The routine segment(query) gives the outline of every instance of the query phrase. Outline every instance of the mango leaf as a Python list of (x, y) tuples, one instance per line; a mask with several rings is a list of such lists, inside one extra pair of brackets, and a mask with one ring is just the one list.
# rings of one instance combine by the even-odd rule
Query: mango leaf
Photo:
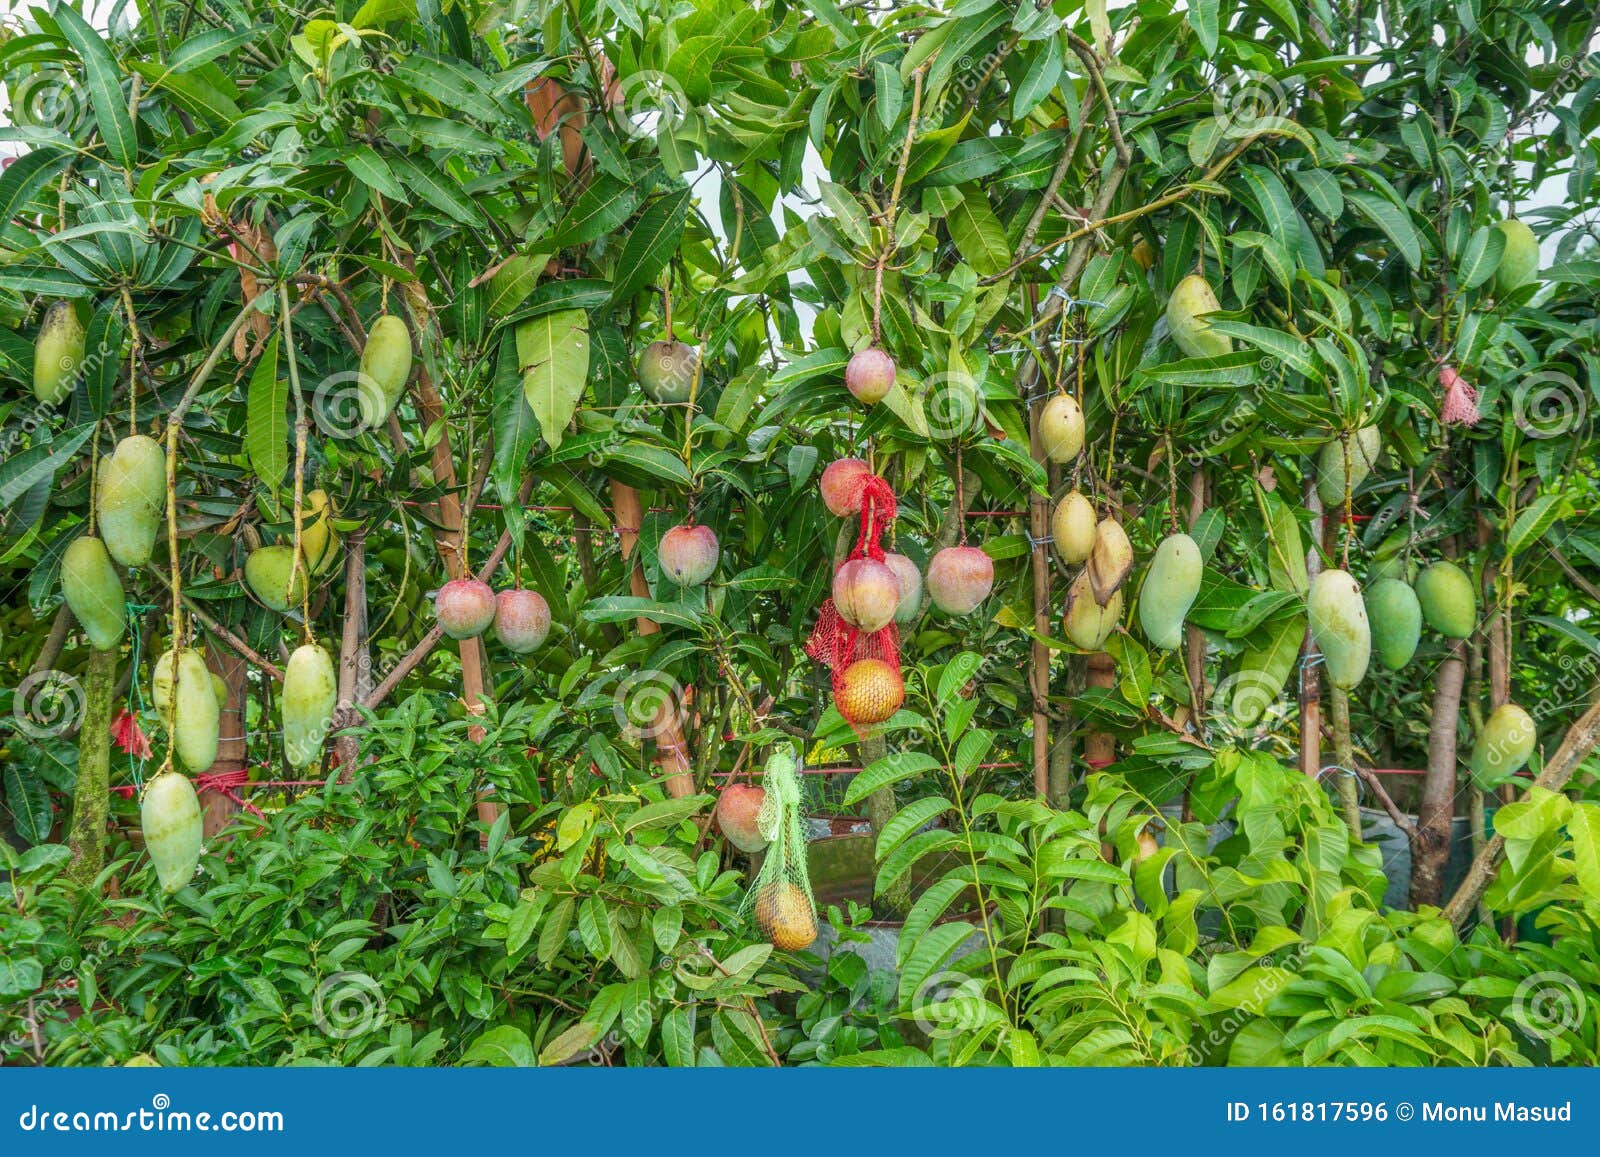
[(878, 790), (914, 776), (939, 769), (939, 762), (928, 754), (915, 752), (895, 752), (875, 761), (854, 777), (846, 793), (845, 804), (849, 806), (860, 802)]
[(33, 446), (0, 462), (0, 508), (8, 508), (41, 481), (54, 478), (59, 469), (71, 460), (93, 432), (93, 424), (87, 424), (52, 441)]
[(981, 275), (997, 274), (1010, 263), (1010, 248), (1004, 229), (981, 188), (973, 184), (964, 188), (961, 200), (948, 214), (947, 221), (952, 241), (970, 266)]
[(252, 469), (271, 495), (282, 483), (288, 469), (288, 382), (277, 374), (279, 334), (274, 332), (252, 372), (247, 393), (247, 430), (245, 447)]
[(1540, 540), (1549, 529), (1563, 514), (1566, 508), (1566, 497), (1561, 494), (1547, 494), (1541, 496), (1518, 515), (1506, 538), (1505, 551), (1508, 556), (1514, 556)]
[(547, 314), (523, 322), (516, 327), (516, 353), (526, 401), (538, 421), (545, 440), (553, 450), (559, 448), (587, 381), (589, 358), (588, 318), (582, 310), (565, 310)]
[(128, 110), (128, 102), (121, 89), (121, 76), (108, 42), (80, 15), (64, 3), (56, 6), (52, 14), (64, 38), (82, 62), (97, 127), (112, 157), (126, 170), (134, 167), (137, 154), (137, 140), (134, 125)]
[(1407, 211), (1381, 195), (1363, 190), (1345, 190), (1345, 199), (1371, 221), (1391, 240), (1413, 270), (1421, 266), (1421, 245), (1419, 235)]
[(690, 189), (684, 187), (653, 202), (641, 215), (630, 232), (618, 260), (616, 277), (611, 290), (612, 303), (625, 303), (651, 281), (665, 265), (681, 240), (690, 204)]

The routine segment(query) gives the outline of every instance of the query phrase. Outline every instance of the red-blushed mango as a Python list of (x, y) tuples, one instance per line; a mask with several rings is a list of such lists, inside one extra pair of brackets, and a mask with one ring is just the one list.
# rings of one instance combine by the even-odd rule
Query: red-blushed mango
[(190, 882), (197, 868), (203, 840), (203, 823), (200, 805), (193, 786), (187, 777), (172, 771), (164, 771), (147, 783), (141, 803), (141, 829), (145, 845), (163, 893), (174, 894)]
[(894, 616), (895, 621), (903, 625), (913, 621), (919, 613), (923, 589), (922, 575), (915, 562), (905, 555), (892, 552), (885, 552), (884, 562), (894, 573), (899, 584), (900, 596)]
[(758, 818), (767, 795), (763, 788), (747, 784), (733, 784), (723, 789), (719, 796), (715, 811), (716, 821), (725, 838), (741, 851), (753, 853), (763, 850), (769, 842), (761, 833)]
[(884, 351), (875, 347), (869, 347), (856, 352), (850, 359), (845, 370), (845, 386), (855, 399), (867, 405), (875, 404), (886, 396), (895, 383), (897, 368), (892, 358)]
[(1140, 594), (1138, 607), (1141, 626), (1148, 641), (1155, 647), (1166, 650), (1175, 650), (1182, 642), (1184, 620), (1199, 591), (1203, 572), (1203, 563), (1198, 546), (1188, 534), (1176, 533), (1167, 536), (1159, 545), (1148, 571)]
[(700, 524), (674, 526), (664, 534), (658, 546), (658, 560), (662, 574), (680, 587), (694, 587), (705, 583), (717, 569), (720, 553), (718, 539), (710, 527)]
[(515, 588), (500, 591), (496, 596), (496, 609), (494, 621), (494, 636), (509, 650), (518, 654), (530, 653), (542, 645), (549, 633), (551, 622), (550, 609), (545, 599), (537, 591)]
[(443, 632), (449, 637), (459, 640), (478, 637), (488, 630), (494, 619), (497, 604), (494, 593), (488, 584), (473, 578), (451, 580), (443, 585), (435, 595), (435, 613)]
[(324, 647), (307, 643), (295, 649), (285, 667), (281, 699), (284, 751), (290, 766), (299, 769), (319, 762), (337, 701), (337, 682), (332, 657)]
[(1353, 689), (1363, 680), (1369, 664), (1371, 649), (1371, 632), (1359, 585), (1349, 573), (1336, 568), (1321, 571), (1313, 582), (1307, 600), (1308, 615), (1312, 636), (1323, 656), (1324, 668), (1331, 684), (1345, 690)]
[(928, 568), (926, 584), (933, 603), (947, 614), (964, 615), (973, 610), (987, 598), (993, 586), (994, 576), (993, 560), (981, 549), (969, 546), (955, 546), (942, 549), (933, 556)]
[(873, 473), (867, 463), (859, 458), (845, 458), (836, 460), (825, 467), (820, 477), (819, 483), (824, 503), (831, 513), (840, 517), (859, 513), (862, 505), (862, 491), (865, 479)]
[(868, 558), (846, 560), (836, 571), (832, 584), (832, 596), (837, 610), (846, 623), (860, 631), (869, 633), (879, 631), (893, 621), (901, 600), (901, 584), (895, 573), (886, 563)]

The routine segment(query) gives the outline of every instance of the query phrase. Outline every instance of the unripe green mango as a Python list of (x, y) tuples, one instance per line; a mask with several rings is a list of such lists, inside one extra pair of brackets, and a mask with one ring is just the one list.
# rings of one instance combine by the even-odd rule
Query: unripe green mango
[(1373, 644), (1384, 667), (1390, 670), (1399, 670), (1406, 666), (1414, 655), (1420, 638), (1422, 615), (1419, 601), (1413, 589), (1405, 582), (1392, 578), (1384, 578), (1368, 586), (1365, 598)]
[(142, 567), (150, 561), (156, 537), (160, 530), (166, 502), (166, 471), (165, 454), (160, 444), (148, 436), (136, 434), (121, 439), (112, 454), (103, 459), (97, 485), (96, 502), (99, 531), (112, 558), (125, 567)]
[(1052, 539), (1061, 558), (1069, 564), (1081, 564), (1089, 558), (1094, 546), (1097, 519), (1093, 505), (1082, 493), (1075, 489), (1064, 496), (1057, 505), (1052, 516)]
[(85, 353), (86, 332), (72, 303), (67, 301), (57, 301), (49, 307), (40, 326), (34, 349), (33, 388), (36, 400), (47, 405), (56, 405), (71, 393), (82, 367)]
[(1249, 728), (1258, 722), (1268, 707), (1282, 696), (1289, 677), (1296, 665), (1305, 631), (1305, 618), (1297, 616), (1270, 626), (1264, 639), (1246, 648), (1237, 671), (1232, 677), (1229, 712), (1236, 725)]
[(1415, 590), (1423, 617), (1430, 627), (1451, 638), (1464, 639), (1470, 637), (1476, 626), (1476, 597), (1472, 581), (1465, 571), (1451, 562), (1441, 561), (1426, 568), (1416, 579)]
[(1158, 547), (1146, 576), (1139, 600), (1139, 615), (1143, 632), (1152, 646), (1166, 650), (1175, 650), (1182, 643), (1184, 619), (1200, 588), (1204, 565), (1198, 546), (1188, 534), (1176, 533), (1165, 537)]
[(1197, 274), (1191, 274), (1178, 283), (1167, 300), (1166, 317), (1173, 340), (1184, 354), (1190, 357), (1217, 357), (1232, 352), (1232, 342), (1229, 336), (1214, 332), (1203, 316), (1221, 309), (1218, 299), (1209, 283)]
[(292, 545), (278, 544), (258, 548), (247, 557), (244, 569), (245, 581), (263, 604), (281, 613), (303, 602), (306, 578), (304, 569), (294, 566), (294, 553)]
[(185, 647), (174, 660), (172, 651), (164, 652), (154, 664), (152, 676), (152, 699), (159, 717), (171, 736), (174, 750), (180, 761), (192, 771), (206, 771), (215, 760), (218, 748), (220, 710), (211, 674), (200, 651)]
[(197, 868), (203, 840), (203, 824), (201, 810), (195, 790), (188, 778), (175, 772), (167, 771), (159, 774), (147, 784), (141, 806), (141, 828), (145, 843), (163, 892), (169, 894), (176, 892), (188, 884)]
[(1475, 784), (1483, 789), (1500, 782), (1525, 766), (1535, 746), (1537, 731), (1532, 719), (1523, 708), (1506, 702), (1492, 712), (1474, 743), (1469, 762)]
[(1324, 658), (1324, 667), (1332, 685), (1347, 690), (1356, 687), (1363, 679), (1370, 661), (1371, 633), (1359, 586), (1351, 575), (1342, 570), (1330, 569), (1321, 572), (1313, 582), (1307, 600), (1309, 622), (1312, 636)]
[(1498, 222), (1496, 227), (1505, 238), (1505, 244), (1495, 276), (1495, 289), (1501, 295), (1506, 295), (1534, 280), (1539, 272), (1540, 256), (1538, 240), (1528, 225), (1520, 219), (1513, 218)]
[(305, 643), (294, 651), (285, 667), (282, 694), (283, 731), (284, 750), (290, 766), (298, 769), (319, 761), (337, 700), (337, 682), (332, 658), (324, 647)]
[[(1322, 445), (1318, 459), (1317, 488), (1324, 507), (1330, 510), (1342, 509), (1346, 491), (1345, 468), (1345, 447), (1338, 437)], [(1350, 476), (1348, 487), (1353, 492), (1368, 475), (1380, 457), (1382, 448), (1380, 431), (1374, 425), (1359, 428), (1349, 439)]]
[(1386, 580), (1396, 580), (1409, 584), (1415, 573), (1415, 567), (1408, 563), (1403, 553), (1399, 554), (1381, 555), (1374, 559), (1368, 569), (1367, 580), (1369, 585)]
[(1123, 611), (1123, 595), (1120, 588), (1113, 593), (1104, 607), (1097, 603), (1087, 569), (1079, 573), (1069, 589), (1064, 620), (1064, 630), (1068, 639), (1084, 651), (1098, 651), (1117, 627)]
[(62, 554), (61, 579), (65, 600), (85, 632), (93, 649), (104, 651), (115, 648), (124, 634), (126, 623), (126, 610), (124, 592), (114, 566), (104, 544), (99, 538), (86, 534), (74, 540)]
[(372, 325), (361, 357), (358, 396), (363, 422), (371, 428), (381, 425), (402, 395), (412, 367), (413, 353), (410, 335), (403, 320), (393, 314), (384, 314)]

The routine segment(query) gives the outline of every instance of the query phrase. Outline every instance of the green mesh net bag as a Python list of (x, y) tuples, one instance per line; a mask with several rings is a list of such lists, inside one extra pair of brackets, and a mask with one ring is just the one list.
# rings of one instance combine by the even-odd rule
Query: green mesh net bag
[(779, 950), (803, 950), (816, 939), (818, 927), (807, 862), (807, 843), (798, 760), (786, 747), (773, 753), (766, 765), (763, 781), (765, 798), (757, 817), (757, 827), (768, 842), (764, 861), (745, 899), (745, 913), (752, 914), (763, 935)]

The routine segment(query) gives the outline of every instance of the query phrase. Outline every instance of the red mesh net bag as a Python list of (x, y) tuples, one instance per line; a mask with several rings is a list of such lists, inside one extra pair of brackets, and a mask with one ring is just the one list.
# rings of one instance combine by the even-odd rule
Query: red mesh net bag
[(904, 685), (900, 670), (898, 628), (893, 618), (900, 594), (899, 582), (885, 564), (881, 538), (896, 516), (896, 498), (886, 481), (875, 475), (865, 475), (861, 484), (860, 528), (856, 544), (835, 574), (834, 595), (825, 601), (805, 651), (830, 669), (835, 707), (861, 738), (875, 725), (884, 722), (898, 710), (904, 698)]

